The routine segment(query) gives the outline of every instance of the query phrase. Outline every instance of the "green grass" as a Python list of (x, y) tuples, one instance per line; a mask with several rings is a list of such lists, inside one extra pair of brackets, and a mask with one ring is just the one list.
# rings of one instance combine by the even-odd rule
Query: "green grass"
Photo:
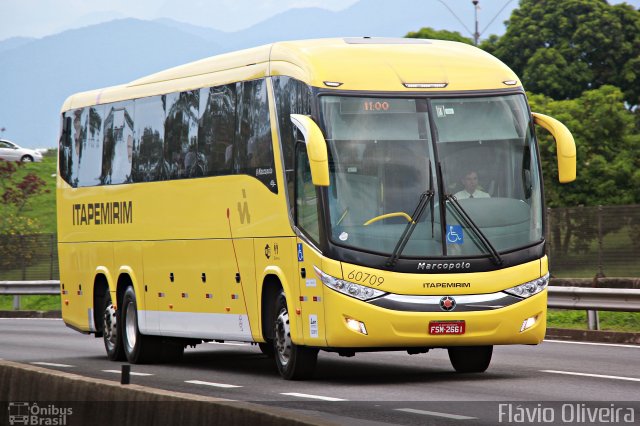
[[(20, 179), (30, 172), (34, 172), (36, 174), (46, 182), (46, 188), (50, 192), (31, 197), (23, 211), (23, 215), (30, 218), (37, 219), (41, 226), (41, 233), (56, 233), (57, 229), (56, 214), (55, 191), (56, 185), (57, 151), (49, 151), (44, 157), (42, 162), (38, 163), (24, 163), (16, 173), (17, 179)], [(4, 208), (0, 202), (0, 217), (2, 216)]]
[[(44, 311), (61, 310), (61, 305), (60, 296), (21, 296), (21, 303), (20, 305), (22, 310), (31, 310)], [(0, 296), (0, 311), (8, 311), (13, 310), (13, 296)]]
[[(599, 311), (600, 330), (627, 332), (640, 332), (640, 312), (619, 312)], [(586, 311), (548, 309), (547, 327), (552, 328), (588, 329)]]

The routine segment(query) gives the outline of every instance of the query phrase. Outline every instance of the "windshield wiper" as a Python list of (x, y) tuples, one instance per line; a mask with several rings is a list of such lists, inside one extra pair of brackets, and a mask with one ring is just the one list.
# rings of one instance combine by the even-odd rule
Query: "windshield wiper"
[(449, 194), (445, 194), (445, 198), (455, 210), (460, 220), (465, 223), (466, 227), (472, 230), (476, 237), (484, 247), (491, 255), (495, 263), (499, 266), (503, 264), (503, 260), (495, 248), (486, 236), (461, 206), (453, 195)]
[(407, 224), (394, 249), (386, 264), (387, 267), (393, 267), (404, 249), (424, 212), (427, 205), (434, 195), (434, 191), (429, 190), (420, 194), (420, 199), (416, 208), (412, 216), (412, 220)]

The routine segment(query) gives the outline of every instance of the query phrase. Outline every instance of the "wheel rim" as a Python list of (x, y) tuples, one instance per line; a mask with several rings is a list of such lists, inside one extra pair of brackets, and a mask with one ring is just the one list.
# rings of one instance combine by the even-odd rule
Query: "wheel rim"
[(108, 350), (112, 351), (115, 347), (117, 342), (117, 323), (116, 310), (111, 302), (106, 308), (104, 314), (104, 325), (103, 329), (105, 338), (105, 343), (107, 344)]
[(276, 320), (275, 327), (275, 339), (276, 351), (279, 361), (282, 366), (286, 366), (290, 360), (291, 352), (291, 343), (289, 322), (289, 318), (287, 310), (283, 308), (280, 312)]
[(33, 161), (31, 157), (30, 157), (27, 156), (23, 158), (22, 161), (25, 162), (31, 162)]
[(136, 309), (133, 301), (129, 301), (125, 308), (125, 324), (126, 344), (129, 352), (131, 352), (135, 346), (136, 342), (137, 335), (136, 330)]

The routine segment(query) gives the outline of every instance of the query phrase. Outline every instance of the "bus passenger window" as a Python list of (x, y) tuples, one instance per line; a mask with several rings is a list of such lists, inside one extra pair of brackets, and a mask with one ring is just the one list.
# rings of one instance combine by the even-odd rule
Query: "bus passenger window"
[(84, 187), (100, 185), (102, 163), (103, 147), (102, 149), (103, 137), (102, 132), (104, 107), (99, 105), (84, 109), (88, 113), (85, 119), (83, 128), (84, 136), (78, 152), (78, 186)]
[(132, 101), (110, 104), (105, 111), (106, 116), (104, 120), (103, 137), (103, 156), (101, 184), (118, 184), (132, 182), (132, 172), (133, 142), (134, 129), (133, 112), (134, 108)]
[(236, 83), (222, 86), (201, 89), (200, 96), (198, 135), (198, 161), (202, 161), (203, 175), (208, 176), (227, 175), (232, 174), (233, 158), (233, 148), (236, 101)]

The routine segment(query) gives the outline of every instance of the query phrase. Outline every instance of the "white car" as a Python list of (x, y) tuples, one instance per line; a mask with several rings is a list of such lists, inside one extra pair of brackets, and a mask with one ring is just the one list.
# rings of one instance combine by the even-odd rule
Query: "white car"
[(0, 139), (0, 159), (8, 161), (34, 162), (41, 162), (43, 157), (41, 153), (35, 150), (20, 147), (14, 143), (4, 139)]

